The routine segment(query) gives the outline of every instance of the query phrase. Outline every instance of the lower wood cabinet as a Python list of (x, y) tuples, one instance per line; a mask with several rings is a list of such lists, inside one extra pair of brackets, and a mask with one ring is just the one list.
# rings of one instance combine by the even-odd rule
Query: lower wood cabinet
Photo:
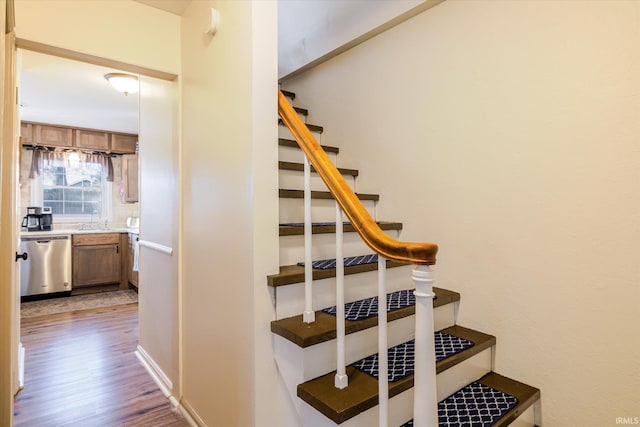
[(72, 240), (73, 288), (120, 283), (121, 281), (122, 250), (120, 238), (120, 233), (97, 233), (95, 234), (74, 234)]
[(129, 233), (128, 236), (128, 268), (127, 270), (128, 282), (136, 288), (138, 288), (138, 271), (133, 271), (134, 261), (134, 248), (135, 240), (139, 238), (137, 234)]

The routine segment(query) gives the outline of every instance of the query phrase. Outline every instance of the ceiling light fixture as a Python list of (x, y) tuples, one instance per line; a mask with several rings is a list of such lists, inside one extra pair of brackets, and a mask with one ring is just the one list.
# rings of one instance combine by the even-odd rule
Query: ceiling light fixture
[(130, 93), (137, 93), (139, 89), (138, 77), (134, 75), (122, 73), (109, 73), (104, 76), (107, 81), (117, 90), (124, 93), (126, 97)]

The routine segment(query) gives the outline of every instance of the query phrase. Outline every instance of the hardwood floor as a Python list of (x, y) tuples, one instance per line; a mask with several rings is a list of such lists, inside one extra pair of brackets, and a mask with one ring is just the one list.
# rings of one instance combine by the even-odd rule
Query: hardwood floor
[(18, 395), (15, 402), (15, 426), (59, 427), (64, 426), (186, 426), (190, 425), (172, 407), (134, 354), (138, 341), (137, 303), (110, 307), (22, 319), (22, 342), (26, 350), (25, 373), (25, 387)]

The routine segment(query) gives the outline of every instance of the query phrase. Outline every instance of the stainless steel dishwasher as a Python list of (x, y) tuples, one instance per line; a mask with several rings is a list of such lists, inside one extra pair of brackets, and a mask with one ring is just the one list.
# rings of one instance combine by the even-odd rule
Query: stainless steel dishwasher
[(35, 295), (68, 291), (72, 290), (71, 247), (71, 235), (54, 235), (50, 236), (21, 236), (21, 252), (29, 255), (21, 264), (21, 296)]

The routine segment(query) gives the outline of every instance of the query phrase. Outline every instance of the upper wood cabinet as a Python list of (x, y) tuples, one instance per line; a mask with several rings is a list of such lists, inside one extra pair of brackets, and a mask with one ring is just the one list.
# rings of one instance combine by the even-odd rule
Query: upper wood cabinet
[(111, 133), (111, 150), (113, 153), (126, 154), (131, 154), (135, 153), (136, 145), (137, 140), (138, 142), (138, 135), (127, 134)]
[(71, 128), (41, 124), (34, 124), (34, 144), (59, 147), (73, 147), (73, 133)]
[(23, 144), (55, 147), (76, 148), (82, 150), (108, 152), (112, 152), (118, 154), (134, 154), (136, 150), (136, 144), (138, 140), (138, 136), (134, 134), (117, 133), (91, 129), (85, 129), (31, 122), (21, 122), (21, 134)]
[(109, 134), (106, 132), (93, 131), (77, 129), (75, 131), (74, 147), (81, 149), (89, 149), (99, 151), (109, 151)]
[(30, 123), (21, 122), (21, 132), (20, 132), (22, 139), (22, 143), (25, 144), (32, 144), (33, 142), (33, 125)]
[(127, 203), (135, 203), (139, 201), (139, 180), (138, 155), (122, 155), (122, 180), (124, 184), (124, 201)]

